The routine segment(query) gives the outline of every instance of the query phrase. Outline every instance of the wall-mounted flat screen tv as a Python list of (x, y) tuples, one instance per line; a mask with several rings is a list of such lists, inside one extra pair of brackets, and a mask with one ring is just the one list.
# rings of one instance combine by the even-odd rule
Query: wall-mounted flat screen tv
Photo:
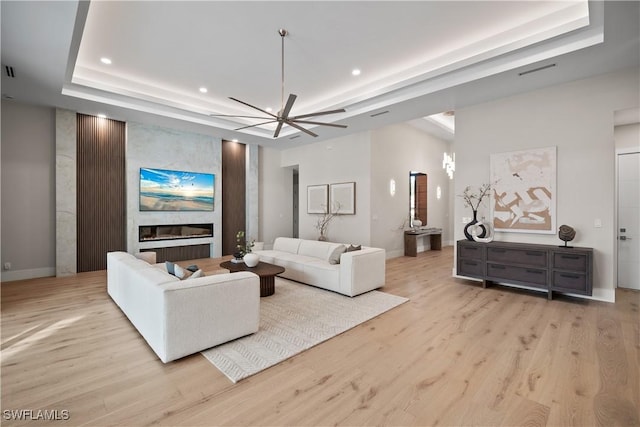
[(140, 168), (140, 211), (214, 211), (214, 198), (215, 178), (214, 174), (147, 168)]

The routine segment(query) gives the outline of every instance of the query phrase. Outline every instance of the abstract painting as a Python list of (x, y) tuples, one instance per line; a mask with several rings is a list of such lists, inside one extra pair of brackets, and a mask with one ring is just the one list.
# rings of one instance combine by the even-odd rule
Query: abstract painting
[(542, 233), (556, 234), (556, 147), (546, 147), (530, 150), (493, 154), (490, 159), (492, 192), (491, 200), (493, 224), (495, 231), (509, 232)]

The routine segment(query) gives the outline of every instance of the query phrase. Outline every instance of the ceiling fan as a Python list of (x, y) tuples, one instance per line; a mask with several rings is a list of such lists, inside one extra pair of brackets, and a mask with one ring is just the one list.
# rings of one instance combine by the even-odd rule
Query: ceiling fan
[(295, 94), (290, 94), (285, 105), (284, 98), (284, 91), (285, 87), (284, 78), (284, 39), (288, 34), (287, 29), (279, 29), (278, 32), (281, 37), (282, 52), (281, 59), (282, 74), (281, 85), (281, 108), (277, 115), (271, 113), (265, 110), (233, 97), (228, 97), (232, 100), (256, 110), (267, 116), (228, 115), (222, 115), (212, 114), (211, 117), (236, 117), (258, 119), (269, 119), (266, 121), (255, 124), (241, 127), (234, 130), (240, 130), (264, 125), (274, 123), (278, 123), (272, 138), (278, 138), (283, 125), (288, 125), (297, 129), (313, 137), (319, 136), (311, 131), (301, 126), (301, 124), (320, 125), (341, 128), (346, 128), (346, 125), (313, 121), (307, 119), (319, 116), (345, 112), (345, 109), (340, 109), (330, 110), (294, 116), (290, 116), (290, 112), (297, 97)]

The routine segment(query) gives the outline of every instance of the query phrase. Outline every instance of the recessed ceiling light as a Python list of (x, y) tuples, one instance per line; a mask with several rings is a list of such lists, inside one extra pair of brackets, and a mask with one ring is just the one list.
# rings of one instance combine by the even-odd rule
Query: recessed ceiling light
[(361, 74), (361, 70), (359, 69), (353, 69), (352, 71), (352, 75), (355, 76), (359, 76)]
[(104, 64), (108, 65), (112, 64), (112, 60), (111, 59), (106, 57), (103, 57), (99, 60)]
[(208, 91), (206, 87), (200, 87), (199, 90), (202, 93), (207, 93)]

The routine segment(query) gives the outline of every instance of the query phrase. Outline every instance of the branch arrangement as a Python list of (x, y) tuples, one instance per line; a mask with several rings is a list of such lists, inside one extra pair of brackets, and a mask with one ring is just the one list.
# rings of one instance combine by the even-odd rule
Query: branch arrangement
[(471, 186), (467, 186), (459, 197), (462, 197), (464, 201), (466, 207), (471, 207), (473, 211), (477, 211), (480, 204), (485, 197), (489, 195), (492, 185), (488, 183), (484, 183), (479, 187), (477, 192), (472, 190)]
[(340, 203), (335, 203), (334, 206), (335, 209), (333, 211), (327, 210), (327, 212), (320, 214), (316, 222), (315, 228), (318, 230), (321, 236), (325, 236), (326, 231), (328, 226), (331, 221), (338, 213), (341, 207)]

